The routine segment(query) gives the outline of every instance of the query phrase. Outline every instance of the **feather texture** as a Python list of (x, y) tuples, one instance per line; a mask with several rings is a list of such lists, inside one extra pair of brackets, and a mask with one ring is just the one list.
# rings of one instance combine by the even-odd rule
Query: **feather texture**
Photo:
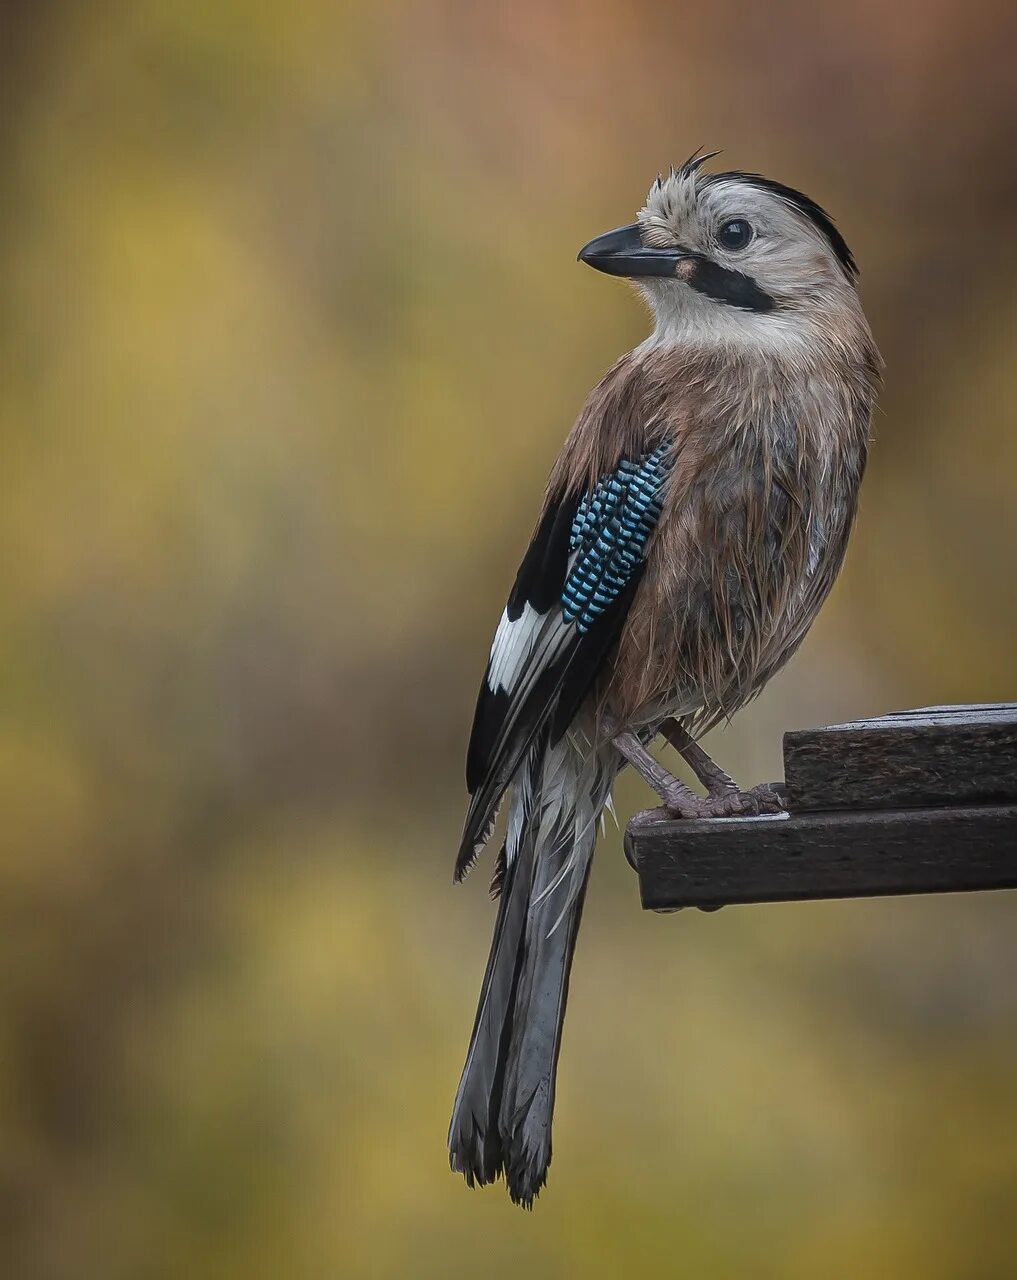
[[(639, 273), (639, 286), (655, 313), (653, 335), (609, 370), (588, 397), (551, 472), (540, 518), (497, 629), (479, 696), (466, 765), (471, 800), (455, 871), (460, 879), (490, 836), (501, 799), (511, 787), (506, 834), (495, 868), (491, 893), (500, 895), (494, 940), (449, 1135), (450, 1161), (472, 1185), (505, 1176), (511, 1198), (529, 1208), (547, 1176), (557, 1066), (571, 966), (594, 846), (621, 759), (609, 737), (621, 727), (647, 742), (668, 717), (699, 733), (748, 703), (797, 649), (838, 576), (857, 505), (881, 363), (857, 298), (855, 261), (828, 214), (802, 193), (750, 174), (701, 175), (706, 156), (697, 155), (653, 184), (638, 219), (643, 251), (669, 250), (674, 271)], [(736, 250), (719, 235), (729, 218), (748, 223), (751, 235)]]
[(529, 1208), (544, 1184), (551, 1159), (551, 1128), (558, 1062), (572, 961), (600, 813), (604, 810), (620, 759), (609, 744), (595, 745), (594, 734), (577, 730), (552, 746), (544, 734), (530, 751), (512, 801), (508, 830), (516, 842), (513, 857), (505, 860), (498, 918), (474, 1028), (455, 1102), (449, 1136), (450, 1163), (471, 1185), (488, 1183), (504, 1173), (512, 1200)]
[(669, 444), (665, 441), (636, 457), (618, 459), (614, 468), (578, 497), (576, 485), (560, 498), (549, 498), (495, 634), (485, 677), (480, 691), (468, 755), (467, 779), (473, 798), (467, 818), (455, 875), (462, 878), (492, 833), (495, 808), (539, 730), (550, 723), (553, 744), (573, 720), (619, 634), (644, 565), (647, 544), (660, 513), (661, 497), (670, 467)]

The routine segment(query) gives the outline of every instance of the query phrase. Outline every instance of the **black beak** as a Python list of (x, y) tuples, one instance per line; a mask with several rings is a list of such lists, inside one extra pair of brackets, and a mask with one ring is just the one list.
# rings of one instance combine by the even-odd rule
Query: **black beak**
[(630, 278), (653, 276), (662, 277), (674, 277), (679, 261), (699, 256), (679, 247), (660, 249), (643, 245), (638, 222), (606, 233), (590, 241), (579, 253), (578, 260), (598, 270), (612, 275)]

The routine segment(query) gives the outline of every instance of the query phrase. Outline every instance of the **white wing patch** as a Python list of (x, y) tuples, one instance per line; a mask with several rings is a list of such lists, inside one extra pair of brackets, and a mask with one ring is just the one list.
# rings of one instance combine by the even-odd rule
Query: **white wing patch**
[(492, 645), (487, 682), (493, 693), (500, 689), (511, 692), (534, 649), (547, 615), (538, 613), (527, 603), (519, 617), (514, 620), (509, 619), (507, 610), (503, 612)]

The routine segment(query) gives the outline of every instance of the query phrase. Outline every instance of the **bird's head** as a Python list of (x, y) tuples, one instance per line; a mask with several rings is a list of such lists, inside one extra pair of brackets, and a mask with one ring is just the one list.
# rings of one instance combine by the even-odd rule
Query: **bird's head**
[(831, 330), (845, 314), (860, 315), (855, 286), (857, 267), (846, 242), (825, 210), (801, 192), (760, 176), (743, 172), (701, 173), (700, 168), (711, 155), (698, 155), (654, 182), (636, 222), (591, 240), (580, 252), (579, 259), (598, 270), (633, 280), (653, 307), (659, 339), (716, 336), (721, 340), (764, 339), (769, 335), (805, 335), (811, 330)]

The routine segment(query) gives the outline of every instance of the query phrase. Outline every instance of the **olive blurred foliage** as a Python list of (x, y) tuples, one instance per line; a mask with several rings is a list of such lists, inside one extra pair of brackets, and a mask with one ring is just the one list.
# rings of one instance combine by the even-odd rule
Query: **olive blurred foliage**
[[(715, 916), (643, 917), (614, 830), (602, 843), (573, 983), (551, 1183), (531, 1217), (512, 1209), (500, 1190), (472, 1194), (446, 1170), (443, 1140), (493, 918), (482, 877), (453, 892), (449, 876), (462, 808), (461, 757), (484, 651), (528, 532), (551, 459), (590, 384), (646, 327), (626, 290), (574, 264), (587, 237), (631, 218), (651, 177), (701, 144), (809, 191), (835, 212), (863, 267), (863, 297), (889, 367), (859, 525), (842, 581), (799, 659), (712, 746), (749, 781), (778, 773), (781, 729), (920, 704), (1014, 697), (1017, 251), (1013, 5), (991, 0), (864, 0), (851, 6), (593, 3), (388, 3), (7, 0), (0, 52), (0, 346), (3, 586), (0, 596), (0, 1270), (18, 1280), (362, 1276), (1010, 1277), (1017, 1189), (1017, 929), (1009, 896), (734, 909)], [(618, 795), (622, 815), (647, 801), (627, 780)]]

